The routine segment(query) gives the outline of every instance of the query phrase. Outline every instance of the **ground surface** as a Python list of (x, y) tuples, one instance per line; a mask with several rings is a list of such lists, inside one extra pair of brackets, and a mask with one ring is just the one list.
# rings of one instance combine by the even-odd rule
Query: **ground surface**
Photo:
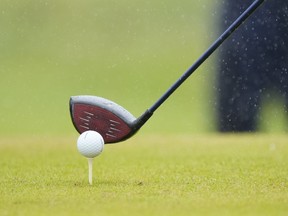
[(44, 136), (5, 138), (0, 138), (0, 215), (131, 215), (288, 215), (288, 153), (287, 136), (253, 135), (200, 135), (196, 136), (188, 135), (147, 135), (139, 134), (128, 141), (115, 145), (106, 145), (103, 154), (94, 160), (94, 186), (89, 186), (87, 182), (87, 161), (77, 153), (75, 141), (78, 136), (56, 137)]

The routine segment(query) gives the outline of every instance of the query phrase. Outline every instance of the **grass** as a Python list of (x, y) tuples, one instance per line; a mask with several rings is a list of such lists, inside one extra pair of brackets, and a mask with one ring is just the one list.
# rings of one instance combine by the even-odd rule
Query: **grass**
[(196, 136), (188, 135), (147, 135), (139, 134), (127, 142), (115, 145), (106, 145), (103, 154), (94, 160), (94, 186), (89, 186), (87, 181), (87, 161), (76, 152), (75, 136), (57, 137), (42, 136), (11, 138), (0, 138), (0, 215), (83, 215), (87, 214), (108, 215), (275, 215), (286, 215), (288, 211), (288, 158), (287, 135), (275, 136), (259, 134), (251, 135), (200, 135)]
[[(145, 110), (151, 106), (210, 45), (220, 34), (219, 29), (221, 1), (198, 0), (194, 1), (185, 0), (181, 1), (168, 0), (164, 1), (141, 0), (135, 1), (127, 0), (117, 1), (91, 0), (79, 1), (75, 0), (41, 1), (37, 0), (21, 1), (17, 0), (9, 1), (1, 0), (0, 23), (1, 28), (0, 39), (0, 85), (1, 89), (0, 94), (0, 136), (20, 134), (25, 135), (49, 134), (62, 135), (74, 131), (69, 114), (68, 104), (70, 96), (86, 94), (100, 96), (116, 102), (124, 107), (136, 116), (140, 116)], [(168, 100), (153, 117), (154, 123), (144, 129), (150, 133), (198, 133), (215, 131), (216, 88), (215, 82), (217, 51)], [(268, 106), (268, 112), (263, 112), (264, 120), (260, 123), (262, 131), (274, 130), (282, 132), (288, 129), (282, 126), (287, 124), (281, 107), (276, 110)], [(177, 127), (171, 126), (172, 122), (177, 122)], [(274, 125), (271, 120), (276, 120)]]
[[(74, 130), (69, 117), (68, 101), (71, 95), (87, 94), (101, 96), (116, 102), (125, 107), (136, 116), (140, 115), (158, 99), (166, 90), (200, 55), (208, 46), (211, 40), (217, 37), (211, 31), (213, 15), (217, 9), (212, 8), (213, 4), (210, 0), (192, 2), (187, 0), (179, 2), (170, 0), (163, 2), (149, 0), (101, 1), (88, 0), (79, 2), (75, 0), (41, 1), (37, 0), (23, 1), (16, 0), (12, 1), (1, 1), (0, 23), (2, 30), (0, 36), (0, 63), (1, 108), (0, 119), (0, 135), (29, 134), (49, 133), (60, 134), (69, 133)], [(184, 132), (211, 130), (211, 113), (213, 101), (207, 103), (209, 91), (206, 86), (211, 86), (211, 75), (213, 68), (210, 60), (173, 96), (173, 103), (166, 105), (166, 112), (160, 112), (154, 120), (160, 122), (169, 118), (173, 121), (179, 119), (183, 112), (187, 112), (187, 117), (198, 123), (196, 127), (189, 122), (183, 120), (173, 131)], [(171, 127), (162, 124), (162, 132), (169, 132)], [(146, 129), (152, 132), (158, 129), (154, 125)], [(204, 113), (199, 115), (199, 110)], [(172, 117), (171, 112), (175, 113)]]

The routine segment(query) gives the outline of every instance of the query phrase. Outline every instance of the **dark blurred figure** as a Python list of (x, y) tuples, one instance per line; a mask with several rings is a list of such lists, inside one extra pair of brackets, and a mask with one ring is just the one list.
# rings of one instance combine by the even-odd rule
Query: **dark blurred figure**
[[(268, 90), (274, 90), (286, 99), (286, 111), (288, 104), (288, 0), (268, 0), (226, 41), (220, 49), (219, 68), (217, 79), (218, 87), (217, 103), (218, 105), (218, 130), (224, 132), (240, 132), (255, 131), (257, 128), (257, 118), (259, 111), (261, 99)], [(253, 0), (224, 0), (221, 21), (223, 29), (233, 22), (248, 6)]]

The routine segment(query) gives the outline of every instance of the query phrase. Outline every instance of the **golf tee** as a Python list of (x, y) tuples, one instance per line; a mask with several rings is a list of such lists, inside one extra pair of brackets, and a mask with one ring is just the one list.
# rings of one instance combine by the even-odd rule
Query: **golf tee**
[(93, 171), (93, 158), (88, 158), (88, 173), (89, 171), (88, 176), (89, 184), (92, 185), (92, 181)]

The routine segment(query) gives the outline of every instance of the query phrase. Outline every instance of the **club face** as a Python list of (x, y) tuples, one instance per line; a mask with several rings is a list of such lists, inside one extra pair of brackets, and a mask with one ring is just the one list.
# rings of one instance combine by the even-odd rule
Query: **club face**
[(105, 143), (116, 143), (125, 140), (136, 132), (134, 129), (133, 124), (135, 122), (136, 118), (126, 110), (122, 107), (115, 103), (106, 99), (94, 96), (74, 96), (70, 98), (70, 112), (73, 123), (76, 129), (80, 134), (88, 130), (92, 130), (96, 131), (101, 134), (103, 138)]

